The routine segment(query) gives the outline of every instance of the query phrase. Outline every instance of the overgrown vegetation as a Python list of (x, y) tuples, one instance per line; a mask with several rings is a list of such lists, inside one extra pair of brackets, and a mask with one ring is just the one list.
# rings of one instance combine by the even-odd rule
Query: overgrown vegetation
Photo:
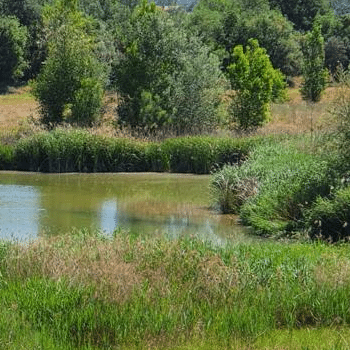
[(229, 348), (243, 348), (232, 344), (239, 344), (253, 347), (258, 335), (276, 330), (310, 327), (348, 326), (350, 321), (347, 306), (350, 295), (349, 274), (350, 257), (346, 246), (332, 247), (320, 244), (292, 244), (288, 245), (272, 243), (226, 245), (220, 248), (195, 239), (184, 238), (174, 241), (167, 241), (161, 238), (147, 239), (118, 232), (111, 238), (77, 231), (64, 236), (45, 238), (25, 246), (1, 243), (0, 307), (2, 316), (8, 314), (13, 322), (0, 322), (0, 340), (6, 346), (25, 343), (64, 349), (73, 347), (98, 349), (108, 347), (136, 348), (144, 346), (145, 342), (152, 344), (152, 348), (173, 348), (204, 338), (216, 344), (224, 344)]
[(32, 136), (22, 139), (12, 146), (4, 145), (0, 148), (1, 160), (1, 168), (6, 169), (13, 169), (31, 171), (54, 172), (108, 172), (131, 171), (165, 171), (185, 173), (207, 174), (224, 164), (232, 164), (239, 163), (246, 157), (253, 145), (262, 142), (262, 137), (240, 138), (235, 139), (226, 137), (221, 138), (205, 136), (183, 137), (168, 139), (162, 142), (151, 142), (132, 140), (125, 138), (114, 138), (101, 135), (94, 135), (82, 129), (57, 129), (53, 131), (36, 133)]

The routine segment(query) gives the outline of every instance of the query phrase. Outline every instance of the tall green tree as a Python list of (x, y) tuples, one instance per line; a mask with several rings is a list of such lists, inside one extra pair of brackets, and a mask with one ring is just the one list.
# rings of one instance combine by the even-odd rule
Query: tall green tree
[(22, 77), (27, 66), (26, 56), (26, 52), (28, 37), (28, 33), (26, 27), (20, 25), (19, 21), (16, 17), (10, 16), (0, 17), (0, 83), (8, 84)]
[(172, 17), (157, 8), (155, 4), (145, 1), (135, 8), (130, 23), (130, 30), (126, 34), (120, 54), (120, 59), (115, 66), (113, 73), (115, 86), (122, 95), (124, 102), (119, 106), (118, 115), (120, 122), (136, 127), (142, 127), (148, 130), (155, 130), (161, 128), (174, 128), (179, 134), (192, 130), (204, 130), (216, 128), (219, 123), (218, 107), (220, 94), (226, 85), (226, 80), (219, 68), (219, 60), (199, 38), (178, 27)]
[(282, 14), (288, 18), (294, 25), (296, 30), (307, 31), (312, 29), (313, 23), (317, 15), (323, 15), (330, 11), (331, 11), (329, 0), (269, 0), (272, 8), (276, 7), (281, 10)]
[(322, 93), (326, 88), (328, 77), (328, 71), (325, 67), (325, 61), (324, 40), (321, 34), (321, 26), (316, 22), (314, 23), (313, 30), (306, 35), (303, 44), (303, 70), (302, 68), (303, 76), (303, 80), (301, 90), (302, 98), (313, 102), (318, 102), (321, 98)]
[(282, 98), (284, 93), (285, 87), (283, 76), (280, 71), (274, 69), (268, 56), (265, 49), (259, 47), (258, 40), (250, 39), (245, 51), (242, 45), (239, 45), (234, 48), (232, 57), (233, 63), (227, 69), (232, 88), (235, 92), (235, 96), (232, 104), (232, 117), (239, 129), (248, 130), (261, 126), (269, 120), (270, 114), (270, 103), (275, 99)]
[(48, 33), (48, 56), (40, 73), (34, 84), (34, 93), (40, 104), (42, 120), (49, 125), (55, 125), (64, 121), (75, 122), (81, 124), (91, 124), (98, 116), (102, 103), (105, 76), (101, 65), (94, 53), (95, 42), (92, 30), (94, 25), (79, 11), (76, 0), (57, 0), (53, 6), (47, 6), (44, 13), (46, 26)]
[(260, 46), (265, 48), (269, 56), (274, 67), (280, 69), (286, 76), (294, 76), (300, 74), (301, 64), (301, 52), (298, 38), (293, 28), (292, 23), (287, 20), (281, 13), (275, 10), (271, 10), (263, 12), (239, 12), (233, 10), (226, 13), (223, 22), (221, 32), (217, 39), (226, 49), (230, 53), (235, 46), (240, 45), (247, 46), (249, 38), (254, 38), (258, 40)]

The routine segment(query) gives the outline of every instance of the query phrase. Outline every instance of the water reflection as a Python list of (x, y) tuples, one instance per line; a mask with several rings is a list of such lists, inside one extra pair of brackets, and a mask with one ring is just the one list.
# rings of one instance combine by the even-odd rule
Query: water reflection
[(105, 232), (109, 233), (114, 231), (119, 226), (117, 201), (115, 200), (108, 200), (104, 202), (103, 202), (101, 207), (100, 222), (100, 227), (103, 232)]
[(223, 244), (231, 233), (239, 230), (229, 221), (225, 221), (222, 216), (214, 215), (208, 208), (208, 199), (210, 195), (208, 190), (209, 176), (189, 176), (170, 174), (44, 174), (0, 172), (0, 238), (26, 239), (47, 233), (61, 233), (70, 232), (73, 227), (78, 228), (87, 227), (111, 233), (117, 228), (121, 228), (137, 233), (153, 234), (157, 232), (173, 238), (188, 234), (195, 235), (219, 245)]
[(11, 185), (0, 185), (0, 237), (8, 239), (21, 240), (38, 235), (40, 218), (43, 213), (43, 210), (40, 206), (40, 194), (38, 190), (31, 186)]

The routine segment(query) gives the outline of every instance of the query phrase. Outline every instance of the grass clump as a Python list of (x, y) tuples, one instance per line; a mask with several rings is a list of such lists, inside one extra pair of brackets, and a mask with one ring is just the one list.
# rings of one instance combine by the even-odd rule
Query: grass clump
[(116, 348), (174, 348), (202, 339), (210, 340), (214, 348), (218, 345), (228, 348), (240, 341), (251, 348), (260, 335), (279, 330), (289, 330), (305, 327), (325, 327), (336, 325), (349, 326), (348, 302), (350, 295), (350, 256), (345, 246), (331, 247), (324, 244), (284, 244), (269, 242), (259, 244), (243, 243), (216, 247), (196, 239), (184, 237), (174, 241), (168, 241), (163, 238), (146, 238), (119, 232), (109, 237), (81, 232), (57, 237), (47, 237), (25, 245), (12, 244), (3, 251), (0, 262), (3, 282), (0, 286), (0, 308), (2, 316), (11, 312), (12, 323), (0, 323), (0, 344), (7, 339), (9, 333), (13, 334), (13, 341), (22, 341), (19, 330), (23, 329), (29, 338), (37, 337), (52, 348), (82, 348), (89, 349)]
[(194, 136), (192, 137), (183, 137), (170, 139), (166, 140), (162, 143), (161, 148), (167, 162), (169, 168), (172, 172), (187, 173), (208, 174), (216, 168), (228, 163), (231, 164), (239, 163), (245, 158), (253, 144), (260, 142), (260, 138), (220, 138), (208, 136)]

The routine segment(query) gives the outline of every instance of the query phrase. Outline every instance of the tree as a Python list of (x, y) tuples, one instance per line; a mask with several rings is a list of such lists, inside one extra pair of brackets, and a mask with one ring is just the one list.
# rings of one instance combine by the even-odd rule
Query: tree
[(24, 71), (27, 66), (26, 57), (26, 50), (28, 37), (28, 33), (25, 27), (21, 26), (17, 18), (12, 16), (0, 17), (0, 83), (8, 83), (23, 76)]
[(281, 10), (282, 14), (290, 21), (294, 24), (296, 30), (305, 31), (311, 30), (313, 25), (314, 20), (317, 15), (323, 15), (330, 11), (330, 7), (329, 0), (269, 0), (272, 8), (276, 7)]
[(270, 103), (275, 99), (283, 97), (285, 86), (283, 76), (280, 71), (273, 68), (265, 49), (259, 47), (258, 40), (250, 39), (244, 53), (243, 46), (239, 45), (233, 49), (232, 59), (233, 63), (227, 69), (232, 88), (235, 92), (235, 96), (233, 100), (232, 107), (233, 121), (237, 123), (238, 128), (244, 130), (254, 129), (262, 125), (269, 120), (270, 112)]
[(328, 77), (328, 72), (326, 68), (324, 68), (325, 62), (324, 40), (321, 34), (321, 29), (319, 24), (315, 23), (313, 30), (306, 35), (302, 46), (303, 56), (303, 81), (301, 89), (302, 98), (313, 102), (318, 102), (321, 98), (321, 94), (326, 88)]
[(119, 106), (118, 113), (119, 122), (134, 127), (141, 127), (151, 131), (161, 128), (172, 128), (179, 133), (184, 133), (192, 129), (201, 130), (214, 129), (219, 123), (218, 108), (220, 94), (227, 82), (219, 68), (220, 63), (218, 58), (210, 52), (209, 48), (197, 37), (192, 35), (176, 25), (171, 16), (157, 9), (154, 3), (149, 4), (144, 0), (134, 11), (130, 22), (131, 26), (129, 32), (125, 33), (125, 38), (120, 54), (120, 59), (113, 70), (114, 84), (123, 97), (123, 103)]
[(56, 125), (64, 120), (81, 124), (91, 124), (97, 117), (102, 104), (104, 81), (104, 72), (94, 53), (94, 37), (92, 33), (92, 23), (77, 10), (77, 0), (58, 0), (54, 5), (46, 8), (44, 13), (46, 25), (49, 35), (48, 56), (43, 68), (34, 84), (34, 93), (40, 104), (42, 121), (46, 124)]
[(217, 39), (226, 49), (230, 53), (235, 46), (239, 45), (246, 46), (250, 38), (254, 38), (258, 40), (260, 46), (265, 48), (274, 67), (280, 69), (286, 76), (294, 76), (300, 74), (301, 64), (301, 51), (299, 45), (298, 39), (291, 23), (276, 10), (272, 10), (259, 13), (253, 12), (239, 12), (232, 10), (227, 13), (223, 21), (221, 32)]

